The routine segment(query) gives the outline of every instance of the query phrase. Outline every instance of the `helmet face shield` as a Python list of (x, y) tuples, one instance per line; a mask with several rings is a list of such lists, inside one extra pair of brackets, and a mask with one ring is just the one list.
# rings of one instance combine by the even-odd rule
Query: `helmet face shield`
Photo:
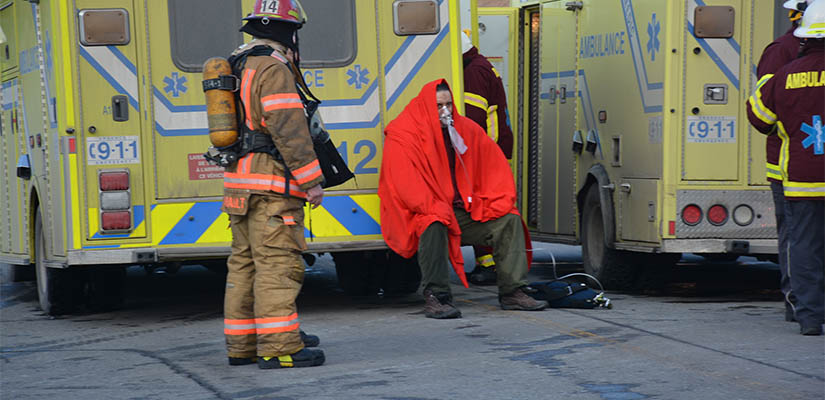
[(306, 21), (306, 15), (298, 0), (256, 0), (255, 4), (251, 13), (242, 19), (246, 21), (255, 20), (260, 20), (265, 23), (271, 20), (286, 22), (296, 24), (301, 27)]

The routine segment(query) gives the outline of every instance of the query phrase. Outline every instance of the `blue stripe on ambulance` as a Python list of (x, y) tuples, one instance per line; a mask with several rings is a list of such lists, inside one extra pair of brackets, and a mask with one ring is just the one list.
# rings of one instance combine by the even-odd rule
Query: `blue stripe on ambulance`
[[(139, 105), (136, 99), (126, 89), (117, 78), (108, 72), (92, 55), (87, 48), (83, 46), (79, 46), (80, 55), (111, 85), (116, 91), (127, 96), (129, 100), (130, 105), (137, 110), (139, 109)], [(125, 63), (124, 66), (129, 67)], [(118, 58), (115, 54), (116, 59)]]
[(159, 244), (161, 245), (188, 244), (196, 243), (203, 234), (217, 219), (221, 214), (222, 202), (200, 202), (194, 204), (185, 214)]
[(373, 218), (369, 216), (365, 210), (348, 196), (332, 196), (324, 198), (323, 207), (353, 235), (364, 235), (381, 234), (380, 226)]

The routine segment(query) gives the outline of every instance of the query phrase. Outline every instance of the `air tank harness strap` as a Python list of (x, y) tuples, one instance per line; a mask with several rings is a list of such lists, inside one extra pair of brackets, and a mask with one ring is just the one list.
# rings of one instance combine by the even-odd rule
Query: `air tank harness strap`
[(206, 80), (202, 82), (204, 92), (211, 90), (224, 90), (234, 92), (238, 92), (240, 85), (240, 79), (233, 75), (222, 75), (217, 78)]

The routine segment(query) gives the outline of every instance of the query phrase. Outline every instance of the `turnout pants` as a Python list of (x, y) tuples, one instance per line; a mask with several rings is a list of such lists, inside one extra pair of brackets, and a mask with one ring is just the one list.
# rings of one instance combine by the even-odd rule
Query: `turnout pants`
[(825, 201), (819, 200), (788, 200), (786, 214), (788, 225), (788, 239), (787, 250), (788, 264), (790, 268), (790, 280), (793, 292), (796, 298), (795, 309), (796, 319), (804, 326), (823, 324), (825, 320), (825, 289), (823, 278), (825, 271), (824, 259), (825, 255)]
[(224, 305), (226, 342), (229, 357), (249, 358), (254, 356), (271, 357), (292, 354), (304, 348), (299, 332), (299, 322), (295, 300), (303, 283), (304, 267), (300, 252), (306, 248), (303, 223), (303, 200), (273, 196), (251, 195), (247, 215), (230, 215), (230, 224), (233, 236), (231, 256), (228, 261), (228, 272)]
[[(527, 284), (527, 262), (521, 217), (513, 214), (508, 214), (500, 218), (483, 223), (472, 220), (468, 212), (462, 209), (454, 209), (462, 233), (461, 238), (462, 245), (492, 246), (500, 294), (508, 294)], [(418, 260), (422, 273), (422, 284), (425, 290), (429, 289), (435, 293), (450, 293), (449, 278), (449, 260), (447, 227), (443, 224), (437, 222), (430, 225), (421, 236), (419, 241)]]
[(788, 229), (785, 214), (787, 206), (782, 183), (773, 181), (770, 183), (775, 209), (775, 215), (777, 228), (778, 248), (778, 258), (780, 269), (780, 288), (784, 296), (785, 303), (792, 306), (795, 302), (790, 282), (789, 273), (789, 266), (787, 260), (787, 239)]

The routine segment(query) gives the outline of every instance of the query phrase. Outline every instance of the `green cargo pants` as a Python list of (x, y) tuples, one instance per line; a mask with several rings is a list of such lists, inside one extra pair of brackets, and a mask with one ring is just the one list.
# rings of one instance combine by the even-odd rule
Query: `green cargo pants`
[[(483, 223), (472, 220), (469, 213), (462, 209), (454, 209), (462, 233), (461, 238), (461, 245), (472, 245), (489, 246), (493, 248), (493, 257), (497, 270), (497, 280), (500, 294), (508, 294), (527, 284), (527, 262), (521, 217), (513, 214), (508, 214), (500, 218)], [(425, 290), (430, 290), (435, 293), (450, 293), (449, 276), (448, 234), (446, 226), (437, 222), (430, 225), (422, 234), (419, 241), (418, 260), (422, 273), (422, 284)]]
[(230, 215), (230, 224), (233, 236), (232, 253), (229, 259), (224, 308), (226, 343), (229, 357), (250, 358), (255, 356), (270, 357), (292, 354), (301, 350), (304, 346), (299, 333), (299, 321), (295, 301), (300, 291), (304, 277), (304, 267), (300, 252), (306, 248), (303, 221), (303, 200), (271, 196), (252, 195), (248, 200), (249, 208), (245, 215)]

